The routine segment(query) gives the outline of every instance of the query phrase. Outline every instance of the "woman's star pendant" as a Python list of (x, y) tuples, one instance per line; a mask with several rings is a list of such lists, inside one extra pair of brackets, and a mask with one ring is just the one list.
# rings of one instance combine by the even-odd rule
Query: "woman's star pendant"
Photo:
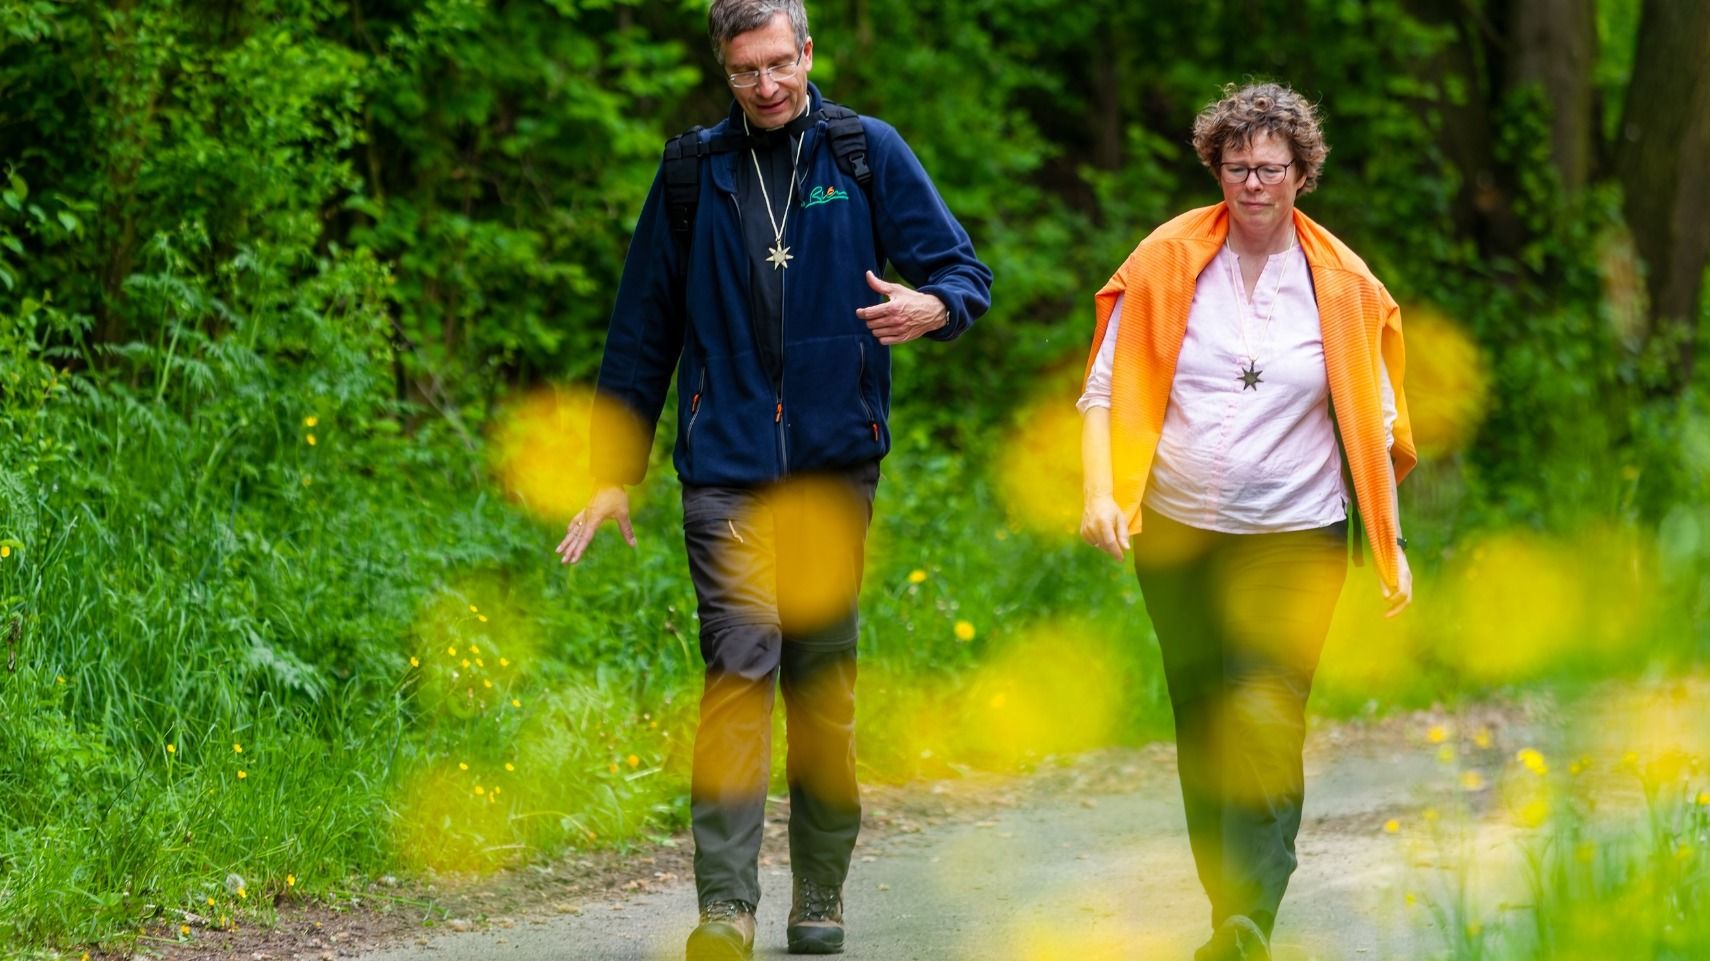
[(777, 269), (787, 269), (788, 265), (787, 261), (792, 260), (794, 256), (789, 252), (790, 248), (779, 244), (769, 248), (768, 261)]
[(1256, 391), (1257, 385), (1262, 382), (1260, 377), (1262, 371), (1256, 369), (1256, 361), (1250, 360), (1248, 366), (1242, 371), (1240, 376), (1244, 385), (1242, 390), (1252, 389)]

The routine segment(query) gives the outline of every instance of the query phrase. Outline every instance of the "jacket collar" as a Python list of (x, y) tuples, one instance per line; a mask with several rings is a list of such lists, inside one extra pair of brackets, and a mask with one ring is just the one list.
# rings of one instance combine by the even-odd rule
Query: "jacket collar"
[[(726, 193), (736, 193), (735, 166), (739, 159), (746, 159), (746, 149), (724, 153), (714, 154), (709, 161), (713, 183)], [(806, 111), (783, 128), (784, 133), (806, 136), (818, 130), (821, 122), (818, 118), (818, 113), (824, 102), (822, 94), (813, 82), (807, 84), (809, 99)], [(739, 134), (744, 130), (743, 114), (740, 105), (733, 99), (727, 118), (712, 130), (713, 137), (729, 132)], [(804, 144), (802, 150), (805, 158), (813, 148), (812, 144)]]

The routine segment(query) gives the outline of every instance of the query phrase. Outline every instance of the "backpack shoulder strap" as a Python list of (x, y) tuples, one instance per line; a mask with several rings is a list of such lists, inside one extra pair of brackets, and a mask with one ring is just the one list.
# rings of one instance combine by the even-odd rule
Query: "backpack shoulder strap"
[(667, 208), (671, 231), (679, 242), (686, 246), (691, 235), (699, 196), (701, 162), (704, 157), (739, 149), (745, 139), (739, 135), (730, 134), (714, 137), (702, 137), (704, 128), (697, 125), (682, 133), (669, 139), (665, 146), (663, 160)]
[(869, 191), (872, 178), (872, 172), (868, 163), (868, 146), (866, 134), (859, 115), (845, 106), (824, 100), (820, 113), (827, 120), (827, 132), (836, 162), (845, 173), (855, 178), (864, 191)]

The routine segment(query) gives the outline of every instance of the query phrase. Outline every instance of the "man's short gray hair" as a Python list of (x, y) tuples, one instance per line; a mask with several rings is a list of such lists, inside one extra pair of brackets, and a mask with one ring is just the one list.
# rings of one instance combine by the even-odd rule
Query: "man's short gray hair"
[(780, 12), (785, 13), (793, 30), (798, 51), (804, 47), (809, 37), (807, 15), (802, 0), (714, 0), (709, 10), (708, 21), (709, 35), (716, 60), (722, 66), (724, 62), (724, 46), (742, 33), (766, 26)]

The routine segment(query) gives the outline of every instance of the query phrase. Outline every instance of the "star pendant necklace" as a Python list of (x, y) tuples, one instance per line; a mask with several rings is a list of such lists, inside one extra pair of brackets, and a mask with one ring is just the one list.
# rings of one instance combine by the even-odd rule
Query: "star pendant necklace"
[[(1256, 354), (1250, 345), (1247, 316), (1249, 304), (1238, 271), (1239, 257), (1226, 237), (1226, 246), (1231, 254), (1228, 272), (1236, 301), (1242, 350), (1247, 363), (1240, 371), (1239, 378), (1243, 383), (1243, 391), (1251, 389), (1256, 391), (1263, 371), (1256, 367)], [(1271, 322), (1277, 307), (1281, 285), (1288, 271), (1291, 262), (1286, 260), (1278, 271), (1272, 294), (1270, 307), (1259, 326), (1264, 346), (1270, 346), (1269, 334)], [(1294, 238), (1291, 234), (1290, 243), (1284, 254), (1294, 248)]]
[[(781, 222), (774, 214), (764, 174), (760, 166), (756, 151), (751, 147), (750, 152), (770, 224), (774, 232), (774, 244), (768, 251), (767, 259), (775, 269), (787, 269), (789, 260), (793, 259), (790, 248), (783, 245), (783, 238), (793, 198), (797, 167), (805, 135), (798, 135), (796, 149), (792, 162), (789, 190)], [(744, 119), (745, 133), (751, 133), (745, 114)]]

